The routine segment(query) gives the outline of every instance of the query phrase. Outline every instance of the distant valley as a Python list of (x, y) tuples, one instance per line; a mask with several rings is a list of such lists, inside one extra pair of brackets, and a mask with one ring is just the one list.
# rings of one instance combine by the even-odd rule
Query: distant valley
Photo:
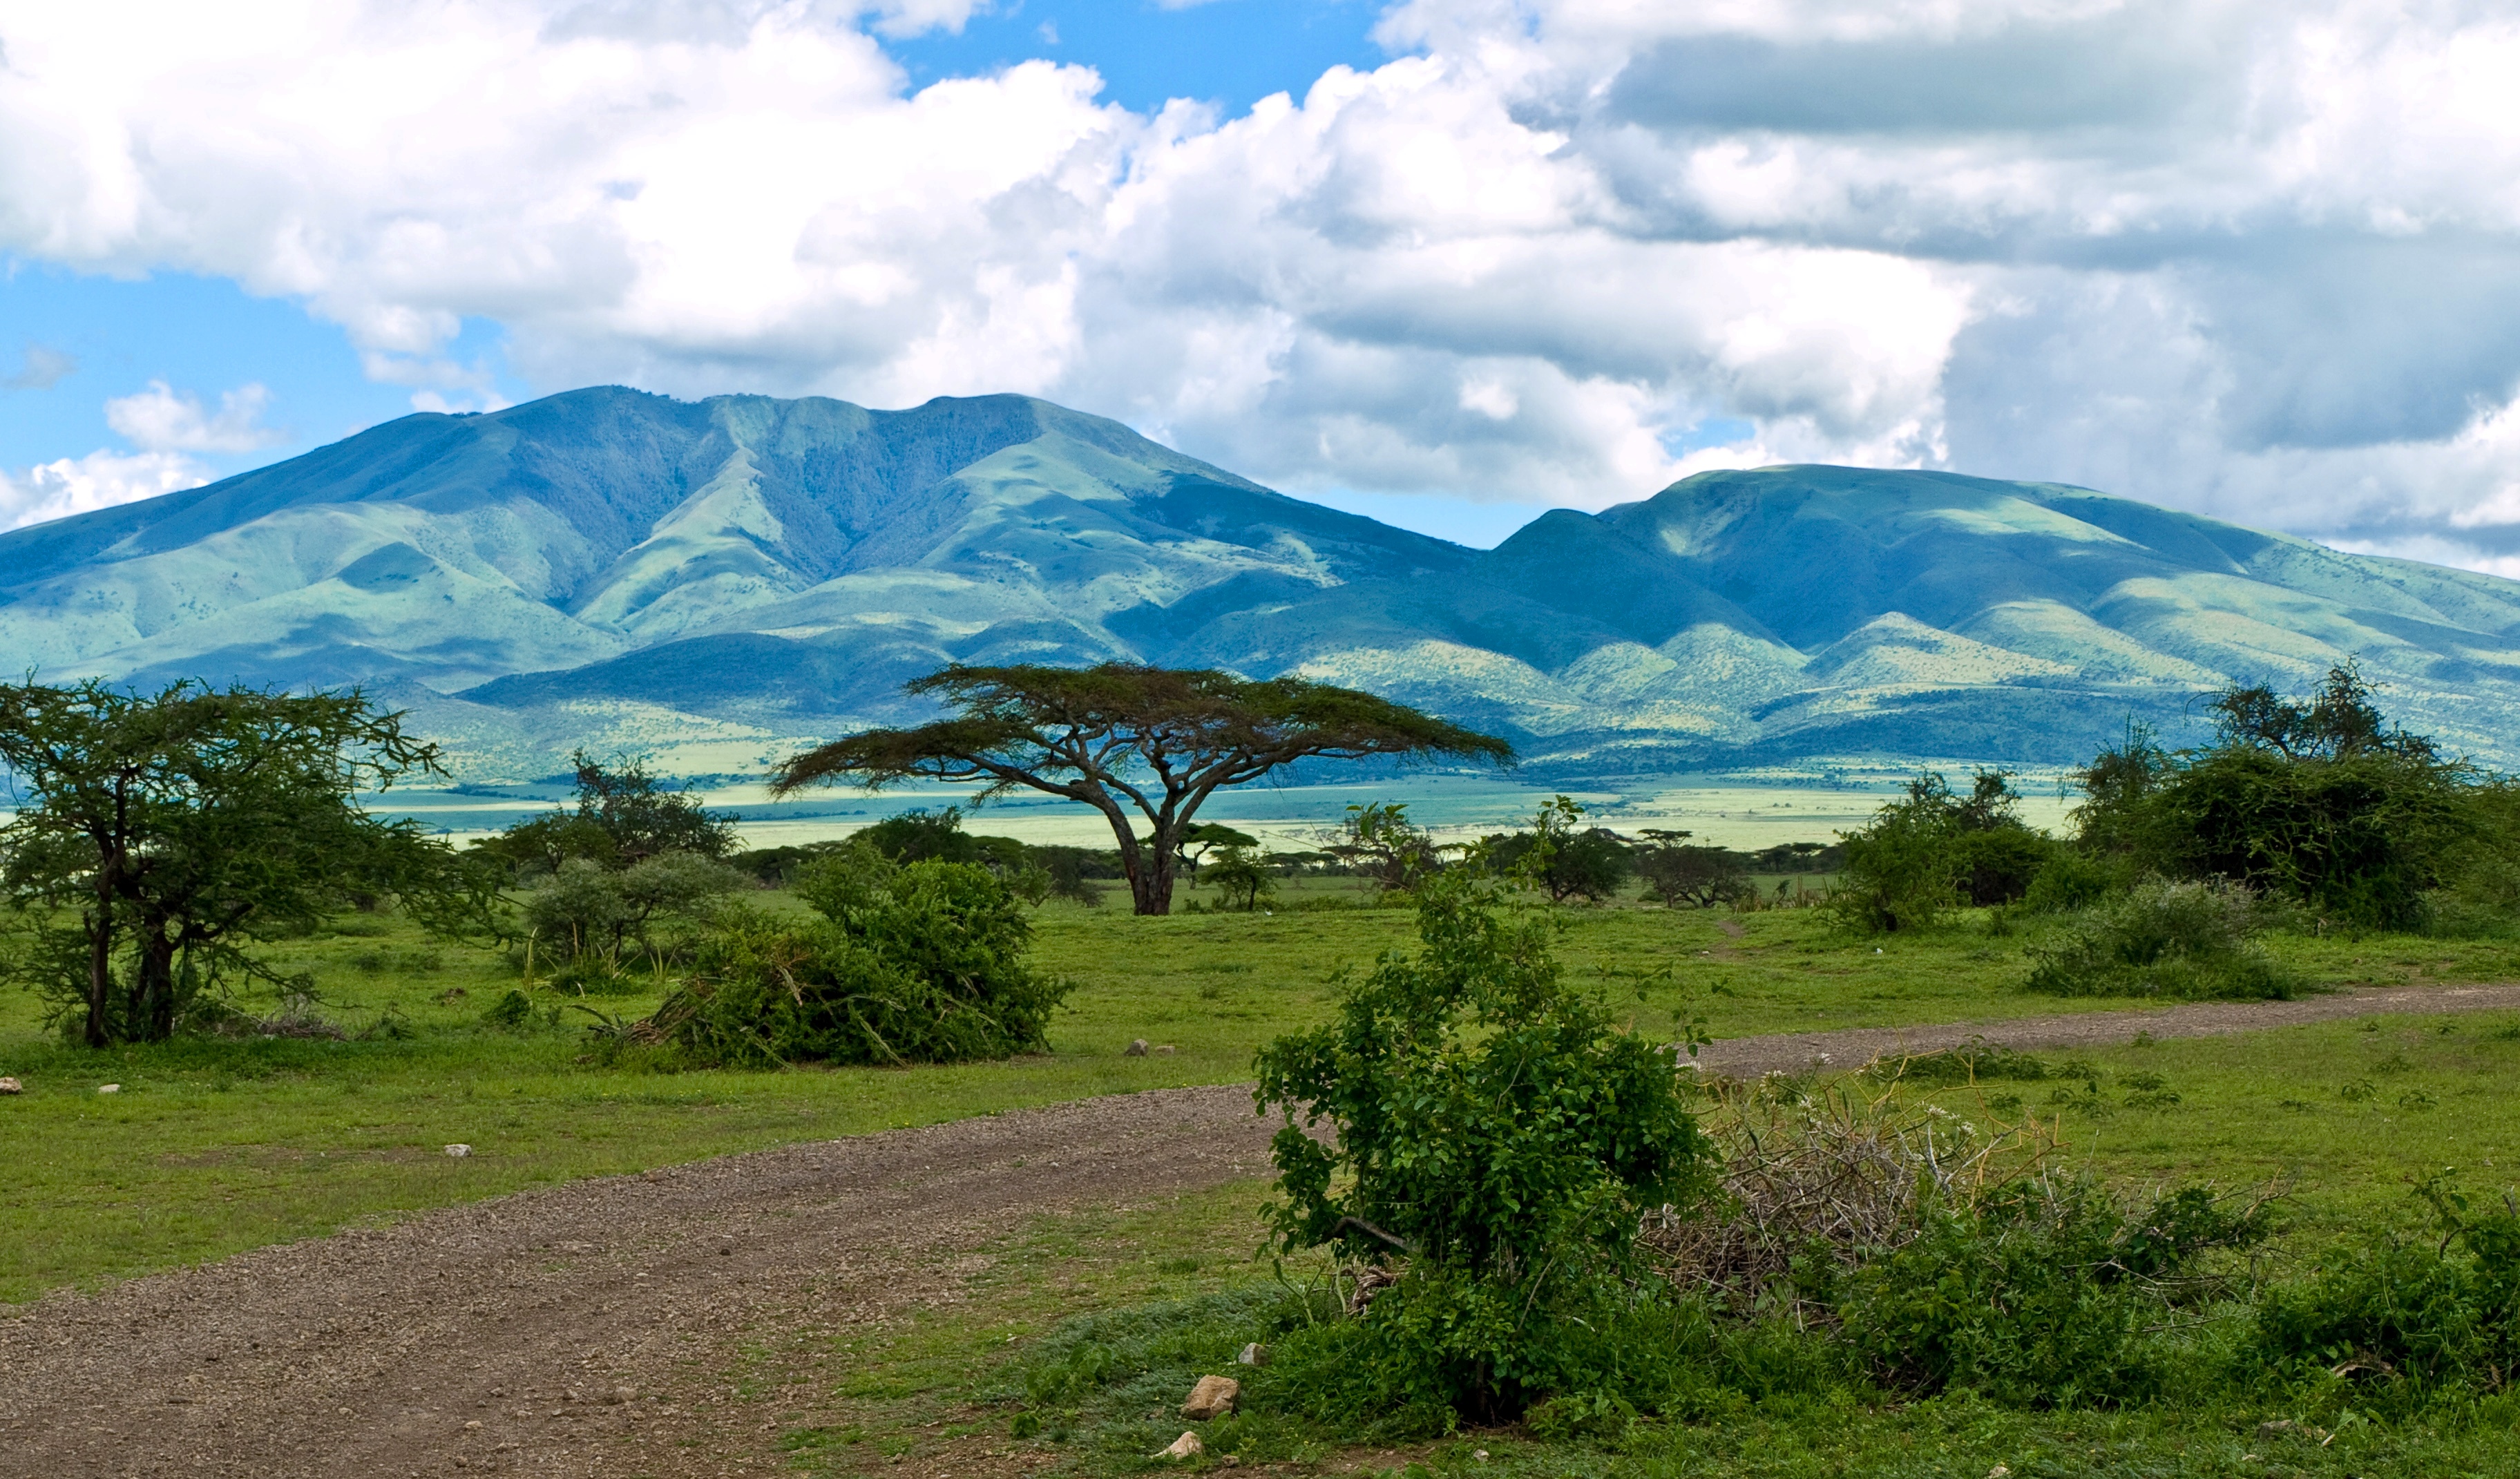
[(1549, 513), (1493, 551), (1479, 552), (1285, 497), (1100, 419), (1021, 396), (986, 396), (878, 413), (832, 400), (724, 396), (693, 403), (602, 386), (480, 416), (417, 415), (206, 487), (0, 535), (0, 649), (42, 677), (367, 685), (450, 744), (468, 778), (546, 775), (572, 744), (646, 752), (678, 772), (747, 772), (801, 740), (907, 716), (898, 684), (947, 661), (1082, 663), (1113, 658), (1303, 675), (1373, 690), (1512, 737), (1540, 773), (1574, 776), (1818, 765), (1833, 757), (1924, 756), (2048, 766), (2079, 760), (2133, 717), (2192, 734), (2198, 695), (2233, 678), (2300, 689), (2337, 657), (2359, 656), (2392, 713), (2495, 766), (2520, 765), (2520, 581), (2330, 550), (2076, 488), (1922, 472), (1800, 466), (1702, 474), (1598, 515)]

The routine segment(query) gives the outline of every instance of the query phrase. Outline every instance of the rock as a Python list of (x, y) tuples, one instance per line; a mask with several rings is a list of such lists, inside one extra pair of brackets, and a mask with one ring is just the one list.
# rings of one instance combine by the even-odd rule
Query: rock
[(1201, 1376), (1180, 1411), (1182, 1415), (1193, 1421), (1207, 1420), (1232, 1412), (1238, 1396), (1239, 1382), (1233, 1378), (1213, 1375)]
[(1239, 1365), (1255, 1367), (1266, 1366), (1268, 1359), (1267, 1348), (1256, 1342), (1246, 1344), (1237, 1358)]
[(101, 1095), (112, 1095), (118, 1094), (122, 1087), (117, 1083), (111, 1083), (100, 1086), (96, 1092)]
[(1156, 1045), (1151, 1051), (1158, 1054), (1174, 1054), (1179, 1051), (1176, 1045)]
[(472, 1146), (468, 1143), (449, 1143), (444, 1146), (444, 1153), (449, 1156), (459, 1158), (469, 1157), (472, 1153)]
[(605, 1396), (604, 1401), (609, 1405), (620, 1405), (635, 1401), (636, 1389), (625, 1384), (614, 1388)]
[(14, 1077), (0, 1077), (0, 1095), (16, 1095), (23, 1092), (20, 1080)]
[(1185, 1460), (1197, 1457), (1203, 1452), (1203, 1445), (1195, 1432), (1185, 1431), (1173, 1444), (1151, 1457), (1158, 1459)]
[(1132, 1041), (1124, 1051), (1125, 1055), (1136, 1056), (1148, 1055), (1148, 1042), (1142, 1038)]

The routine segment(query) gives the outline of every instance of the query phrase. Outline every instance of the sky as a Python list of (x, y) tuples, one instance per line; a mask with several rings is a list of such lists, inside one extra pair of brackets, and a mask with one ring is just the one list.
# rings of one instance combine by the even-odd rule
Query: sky
[(1483, 546), (1548, 507), (1607, 508), (1709, 468), (1826, 461), (2073, 483), (2358, 549), (2520, 575), (2520, 3), (2486, 0), (403, 0), (194, 5), (0, 0), (0, 528), (167, 491), (298, 453), (398, 414), (490, 409), (581, 384), (837, 396), (877, 407), (1015, 390), (1101, 414), (1282, 490)]

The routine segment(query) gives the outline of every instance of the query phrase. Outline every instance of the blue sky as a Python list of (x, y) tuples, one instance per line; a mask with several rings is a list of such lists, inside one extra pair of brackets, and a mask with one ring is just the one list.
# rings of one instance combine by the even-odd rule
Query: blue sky
[(2520, 207), (2497, 183), (2520, 176), (2520, 18), (2494, 8), (2381, 13), (2344, 0), (2125, 0), (2066, 9), (2027, 0), (1887, 9), (1858, 0), (1756, 0), (1721, 7), (1475, 0), (442, 0), (424, 28), (369, 7), (29, 8), (8, 22), (0, 126), (0, 526), (143, 495), (292, 454), (413, 408), (476, 409), (604, 381), (673, 393), (832, 394), (878, 406), (1012, 389), (1095, 411), (1285, 491), (1484, 545), (1551, 505), (1601, 509), (1706, 468), (1801, 461), (1922, 467), (2080, 484), (2338, 544), (2520, 574)]

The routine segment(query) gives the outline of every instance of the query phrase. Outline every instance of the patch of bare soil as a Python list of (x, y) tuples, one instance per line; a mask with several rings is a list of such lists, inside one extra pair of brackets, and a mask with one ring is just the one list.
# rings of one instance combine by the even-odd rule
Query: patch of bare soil
[(747, 1342), (878, 1323), (897, 1312), (937, 1303), (961, 1251), (980, 1246), (1046, 1210), (1141, 1202), (1264, 1171), (1269, 1125), (1254, 1115), (1247, 1086), (1142, 1094), (733, 1157), (634, 1177), (591, 1181), (424, 1215), (393, 1227), (276, 1247), (88, 1295), (56, 1295), (0, 1320), (0, 1473), (66, 1479), (95, 1475), (365, 1476), (484, 1471), (556, 1475), (731, 1475), (778, 1467), (774, 1412), (735, 1398), (724, 1375)]
[(2194, 1003), (2141, 1010), (2116, 1009), (1994, 1021), (1749, 1037), (1719, 1041), (1702, 1050), (1699, 1060), (1712, 1071), (1741, 1078), (1773, 1071), (1798, 1072), (1815, 1067), (1856, 1067), (1875, 1057), (1921, 1053), (1964, 1046), (1974, 1040), (2014, 1049), (2090, 1048), (2123, 1045), (2138, 1038), (2208, 1037), (2322, 1021), (2394, 1013), (2424, 1014), (2520, 1008), (2520, 984), (2370, 989), (2272, 1002)]
[[(639, 1176), (592, 1181), (423, 1215), (389, 1228), (281, 1246), (87, 1295), (60, 1294), (0, 1319), (0, 1473), (65, 1479), (111, 1475), (307, 1476), (516, 1472), (548, 1475), (732, 1475), (780, 1468), (774, 1405), (739, 1399), (727, 1376), (745, 1348), (872, 1325), (960, 1297), (953, 1284), (972, 1252), (1043, 1212), (1139, 1203), (1264, 1173), (1269, 1122), (1254, 1116), (1247, 1085), (1133, 1095), (726, 1158)], [(1971, 1024), (1734, 1039), (1706, 1050), (1711, 1068), (1743, 1075), (1986, 1041), (2021, 1048), (2098, 1046), (2150, 1036), (2203, 1036), (2367, 1014), (2520, 1008), (2520, 985), (2363, 991), (2284, 1003), (2212, 1004)], [(952, 1446), (953, 1473), (1014, 1475), (1038, 1460), (973, 1438)]]

